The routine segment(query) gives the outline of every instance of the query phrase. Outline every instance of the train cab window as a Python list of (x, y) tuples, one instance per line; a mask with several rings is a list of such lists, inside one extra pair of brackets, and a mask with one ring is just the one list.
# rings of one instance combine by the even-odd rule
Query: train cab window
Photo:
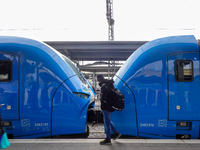
[(175, 80), (178, 82), (192, 82), (193, 80), (193, 61), (191, 60), (176, 60), (175, 63)]
[(11, 76), (12, 72), (12, 62), (9, 60), (0, 60), (0, 82), (7, 82), (11, 81), (11, 80), (12, 74)]

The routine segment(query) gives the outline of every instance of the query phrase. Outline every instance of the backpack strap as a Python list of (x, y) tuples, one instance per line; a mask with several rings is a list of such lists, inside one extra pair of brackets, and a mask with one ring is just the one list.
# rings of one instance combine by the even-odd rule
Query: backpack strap
[(101, 87), (107, 87), (106, 83), (103, 83)]
[(114, 89), (106, 85), (106, 88), (111, 90), (112, 92)]
[(112, 88), (107, 85), (105, 84), (107, 83), (103, 83), (102, 86), (103, 87), (107, 88), (108, 90), (112, 90)]

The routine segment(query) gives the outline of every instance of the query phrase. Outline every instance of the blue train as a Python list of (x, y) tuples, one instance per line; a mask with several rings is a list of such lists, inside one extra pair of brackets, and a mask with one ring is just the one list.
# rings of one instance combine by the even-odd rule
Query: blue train
[(88, 133), (87, 122), (87, 109), (94, 106), (94, 94), (86, 80), (72, 62), (66, 57), (44, 43), (29, 39), (16, 37), (8, 37), (2, 36), (0, 39), (0, 103), (2, 106), (0, 109), (5, 128), (10, 138), (33, 138), (54, 136), (61, 135)]
[(185, 138), (188, 139), (196, 139), (200, 137), (200, 96), (199, 92), (200, 86), (200, 63), (199, 58), (200, 44), (198, 40), (196, 40), (194, 36), (190, 35), (184, 36), (175, 36), (162, 38), (146, 43), (134, 52), (120, 69), (117, 73), (114, 79), (115, 81), (115, 87), (119, 89), (125, 96), (125, 108), (122, 112), (113, 112), (112, 120), (115, 124), (117, 129), (124, 135), (134, 136), (140, 138), (177, 139)]

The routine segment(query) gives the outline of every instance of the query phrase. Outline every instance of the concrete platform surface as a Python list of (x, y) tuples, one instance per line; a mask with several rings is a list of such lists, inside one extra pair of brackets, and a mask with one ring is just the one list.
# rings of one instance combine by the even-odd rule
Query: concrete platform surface
[(9, 139), (10, 143), (11, 143), (10, 147), (6, 148), (6, 150), (200, 150), (200, 140), (167, 140), (147, 139), (120, 139), (116, 140), (116, 141), (112, 140), (112, 145), (100, 145), (99, 143), (100, 139)]

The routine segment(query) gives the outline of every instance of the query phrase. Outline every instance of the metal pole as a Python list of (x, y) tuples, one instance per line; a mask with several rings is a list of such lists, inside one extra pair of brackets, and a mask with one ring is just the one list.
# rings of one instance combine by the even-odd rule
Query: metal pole
[(93, 72), (93, 86), (95, 89), (96, 91), (96, 83), (95, 76), (95, 72)]
[(108, 60), (108, 81), (110, 78), (110, 60)]
[(113, 63), (114, 63), (114, 73), (113, 78), (115, 74), (115, 59)]
[(106, 9), (107, 13), (106, 13), (108, 24), (108, 39), (109, 41), (113, 41), (114, 39), (114, 26), (113, 11), (113, 0), (106, 0)]

